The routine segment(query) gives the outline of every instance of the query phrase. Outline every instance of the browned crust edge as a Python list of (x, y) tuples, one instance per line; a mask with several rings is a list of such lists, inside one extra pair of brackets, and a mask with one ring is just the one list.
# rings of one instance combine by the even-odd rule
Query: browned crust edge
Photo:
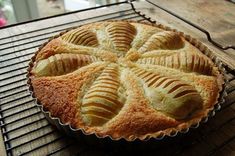
[[(210, 58), (217, 67), (216, 69), (217, 73), (216, 76), (219, 90), (218, 93), (215, 98), (217, 100), (212, 103), (212, 107), (206, 109), (203, 114), (194, 118), (193, 119), (186, 122), (180, 124), (176, 127), (167, 129), (153, 133), (149, 133), (144, 135), (138, 136), (131, 136), (127, 138), (121, 137), (115, 138), (111, 136), (104, 136), (94, 132), (95, 133), (91, 133), (87, 134), (85, 130), (80, 128), (76, 129), (72, 128), (69, 124), (65, 124), (61, 122), (59, 118), (53, 117), (51, 116), (50, 112), (43, 109), (43, 105), (39, 102), (35, 96), (33, 91), (33, 87), (31, 82), (32, 76), (30, 72), (31, 72), (33, 66), (36, 59), (36, 57), (40, 50), (45, 46), (52, 40), (59, 37), (69, 31), (77, 28), (83, 26), (83, 25), (76, 27), (71, 28), (64, 31), (52, 37), (46, 42), (40, 46), (38, 50), (35, 54), (31, 59), (29, 63), (29, 66), (27, 70), (27, 74), (26, 76), (28, 79), (27, 83), (29, 87), (29, 91), (30, 91), (33, 98), (36, 99), (37, 106), (39, 106), (44, 114), (48, 117), (50, 121), (54, 123), (56, 125), (62, 126), (63, 128), (67, 128), (67, 132), (70, 131), (76, 132), (81, 131), (86, 135), (89, 135), (94, 134), (99, 138), (105, 138), (107, 137), (113, 140), (117, 140), (124, 139), (127, 141), (133, 141), (137, 139), (142, 140), (148, 140), (151, 138), (159, 139), (160, 140), (164, 138), (164, 136), (176, 136), (178, 132), (179, 132), (183, 133), (188, 132), (189, 128), (198, 127), (201, 122), (206, 122), (210, 114), (214, 114), (216, 109), (215, 108), (216, 105), (219, 105), (224, 102), (224, 98), (226, 95), (225, 89), (226, 83), (227, 82), (224, 76), (224, 74), (226, 71), (223, 66), (222, 62), (218, 59), (208, 47), (201, 42), (196, 39), (191, 37), (191, 36), (177, 30), (161, 24), (145, 22), (139, 22), (131, 20), (109, 20), (106, 22), (128, 21), (126, 22), (144, 24), (160, 28), (164, 30), (171, 31), (175, 32), (182, 36), (187, 41), (190, 43), (206, 56)], [(97, 22), (95, 23), (99, 23), (101, 22)], [(90, 24), (85, 24), (88, 25)]]

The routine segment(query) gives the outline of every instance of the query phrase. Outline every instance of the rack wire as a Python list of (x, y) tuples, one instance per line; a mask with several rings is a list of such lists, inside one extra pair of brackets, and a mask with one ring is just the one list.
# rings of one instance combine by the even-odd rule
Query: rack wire
[[(113, 144), (101, 144), (94, 146), (90, 144), (93, 144), (83, 140), (78, 141), (73, 138), (69, 138), (60, 132), (48, 122), (31, 97), (26, 84), (27, 79), (26, 76), (28, 64), (29, 60), (34, 54), (38, 47), (48, 39), (48, 37), (52, 36), (59, 32), (75, 26), (93, 22), (114, 19), (125, 19), (155, 23), (155, 22), (140, 12), (136, 10), (132, 2), (128, 1), (82, 10), (74, 12), (72, 13), (77, 13), (107, 7), (113, 7), (121, 5), (125, 5), (129, 6), (120, 11), (115, 11), (100, 15), (94, 16), (84, 19), (77, 20), (61, 24), (51, 27), (47, 27), (8, 37), (0, 38), (0, 77), (0, 100), (0, 126), (6, 150), (8, 156), (17, 155), (31, 155), (35, 154), (40, 155), (80, 155), (95, 154), (104, 153), (108, 155), (112, 154), (116, 155), (125, 154), (136, 152), (141, 155), (147, 150), (153, 153), (157, 151), (159, 154), (163, 153), (166, 155), (179, 155), (184, 152), (189, 148), (200, 143), (201, 139), (211, 133), (216, 132), (224, 128), (227, 124), (235, 121), (235, 117), (234, 115), (227, 119), (214, 129), (209, 129), (207, 133), (205, 133), (200, 130), (189, 132), (192, 133), (181, 136), (176, 139), (167, 138), (159, 143), (153, 140), (146, 143), (136, 142), (127, 144), (126, 142), (120, 142)], [(227, 90), (229, 95), (226, 103), (218, 114), (221, 114), (227, 110), (230, 106), (234, 105), (235, 99), (235, 72), (227, 67), (229, 73), (225, 76), (229, 78), (229, 84)], [(223, 148), (227, 145), (235, 140), (235, 136), (231, 136), (217, 147), (210, 148), (207, 154), (212, 155)], [(185, 144), (181, 139), (188, 140)], [(173, 150), (167, 150), (170, 145)], [(14, 43), (13, 46), (9, 46), (9, 43)], [(198, 138), (199, 133), (202, 137)]]

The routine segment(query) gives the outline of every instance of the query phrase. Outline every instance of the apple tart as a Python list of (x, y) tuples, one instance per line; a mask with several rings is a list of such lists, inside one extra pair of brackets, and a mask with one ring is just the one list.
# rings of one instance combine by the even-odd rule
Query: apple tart
[(115, 140), (122, 138), (131, 141), (137, 138), (142, 140), (154, 137), (169, 135), (173, 132), (183, 130), (188, 128), (192, 125), (199, 123), (213, 108), (218, 101), (223, 82), (223, 76), (213, 61), (201, 52), (201, 50), (187, 40), (182, 33), (167, 30), (157, 25), (130, 21), (108, 21), (94, 23), (81, 26), (60, 34), (43, 45), (33, 58), (29, 70), (30, 85), (32, 86), (34, 95), (40, 103), (45, 111), (49, 112), (51, 116), (59, 119), (61, 123), (68, 124), (74, 129), (80, 129), (86, 134), (95, 134), (99, 137), (104, 137), (108, 136)]

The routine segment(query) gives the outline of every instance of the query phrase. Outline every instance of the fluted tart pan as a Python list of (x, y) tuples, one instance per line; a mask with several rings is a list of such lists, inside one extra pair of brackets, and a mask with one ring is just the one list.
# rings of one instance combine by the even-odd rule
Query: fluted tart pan
[(108, 138), (115, 140), (124, 139), (128, 141), (133, 141), (137, 139), (143, 140), (147, 140), (151, 138), (162, 139), (166, 136), (176, 136), (178, 132), (183, 133), (188, 132), (189, 128), (198, 127), (201, 122), (206, 122), (210, 116), (214, 115), (216, 110), (220, 109), (220, 104), (224, 102), (226, 81), (223, 75), (225, 70), (221, 61), (214, 55), (212, 51), (199, 41), (184, 33), (159, 24), (152, 24), (144, 22), (126, 21), (109, 21), (94, 23), (67, 30), (53, 37), (43, 44), (31, 59), (27, 74), (29, 89), (37, 104), (50, 122), (69, 135), (78, 136), (82, 134), (87, 135), (94, 135), (99, 138)]

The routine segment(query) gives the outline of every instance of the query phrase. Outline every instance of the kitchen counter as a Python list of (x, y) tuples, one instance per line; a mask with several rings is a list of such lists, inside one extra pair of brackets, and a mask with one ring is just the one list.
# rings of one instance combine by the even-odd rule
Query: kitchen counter
[[(94, 9), (74, 12), (60, 16), (38, 20), (0, 29), (0, 126), (1, 130), (0, 139), (0, 155), (22, 155), (26, 154), (33, 155), (105, 155), (119, 154), (158, 155), (231, 155), (235, 155), (235, 53), (235, 49), (222, 50), (215, 46), (207, 40), (206, 35), (197, 29), (162, 10), (148, 2), (134, 2), (135, 8), (143, 14), (158, 22), (191, 35), (202, 42), (209, 47), (213, 52), (224, 64), (228, 72), (225, 76), (228, 80), (228, 82), (226, 90), (228, 94), (225, 103), (221, 105), (221, 109), (217, 111), (214, 117), (211, 117), (207, 123), (201, 124), (199, 128), (190, 130), (189, 133), (179, 135), (173, 138), (168, 137), (161, 140), (153, 140), (144, 143), (138, 142), (133, 143), (116, 145), (92, 145), (84, 141), (75, 141), (75, 139), (67, 137), (52, 126), (47, 121), (31, 97), (26, 84), (27, 80), (25, 76), (28, 62), (40, 45), (46, 41), (51, 36), (57, 34), (67, 28), (101, 20), (114, 19), (127, 19), (143, 21), (147, 20), (132, 10), (131, 5), (127, 3)], [(152, 0), (152, 2), (175, 13), (184, 18), (200, 26), (210, 32), (213, 40), (223, 45), (235, 44), (235, 4), (224, 0), (217, 0), (209, 1), (203, 0), (195, 1), (187, 0), (183, 1), (175, 0), (156, 1)]]

